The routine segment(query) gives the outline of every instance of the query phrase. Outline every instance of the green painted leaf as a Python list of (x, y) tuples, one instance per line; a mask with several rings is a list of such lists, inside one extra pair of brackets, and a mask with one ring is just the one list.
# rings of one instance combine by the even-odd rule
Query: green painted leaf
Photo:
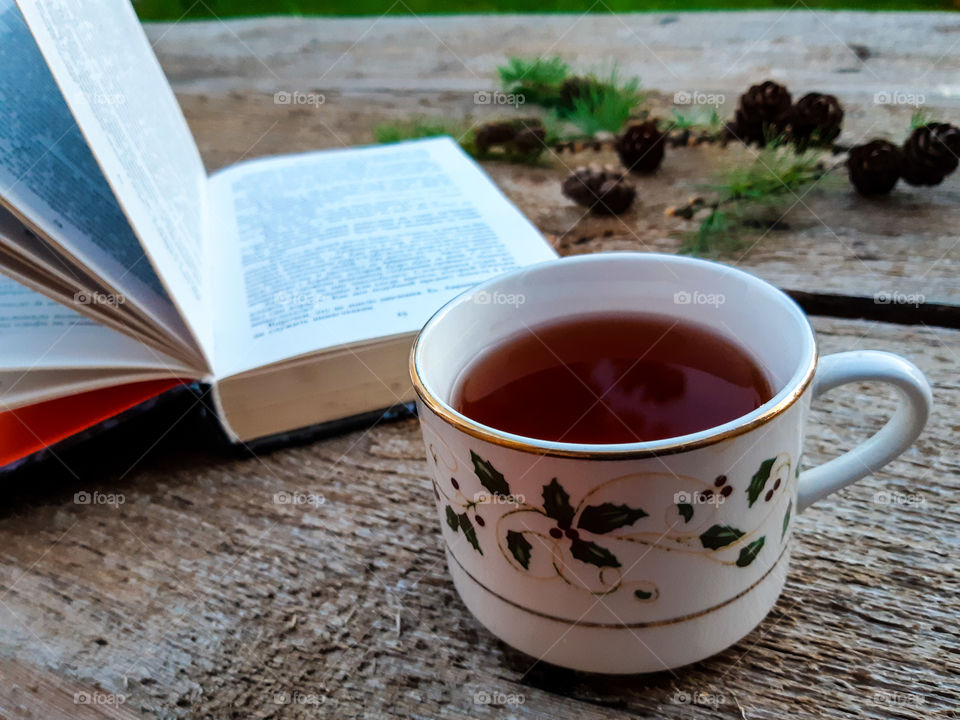
[(751, 507), (762, 494), (770, 475), (774, 463), (776, 458), (769, 458), (762, 462), (757, 472), (753, 475), (750, 483), (747, 489), (748, 499), (748, 506)]
[(684, 519), (685, 523), (689, 523), (692, 518), (694, 513), (694, 509), (692, 504), (684, 503), (678, 503), (677, 508), (679, 513)]
[(462, 513), (457, 516), (460, 528), (468, 542), (482, 555), (483, 553), (480, 547), (477, 535), (474, 527), (467, 514), (466, 513)]
[(559, 483), (555, 477), (549, 484), (544, 486), (542, 494), (543, 495), (544, 507), (547, 516), (557, 521), (558, 525), (565, 527), (569, 527), (572, 521), (575, 511), (569, 500), (569, 496)]
[(448, 505), (445, 507), (446, 519), (447, 523), (453, 532), (457, 531), (459, 526), (459, 522), (457, 514), (453, 509), (453, 508)]
[(765, 535), (749, 544), (741, 550), (736, 563), (737, 567), (745, 567), (751, 564), (755, 559), (763, 548), (765, 541)]
[(791, 500), (786, 510), (783, 520), (782, 526), (781, 541), (782, 541), (788, 528), (790, 521), (791, 517), (792, 505), (792, 500)]
[(573, 557), (585, 563), (588, 563), (600, 567), (620, 567), (620, 563), (617, 559), (610, 551), (595, 543), (578, 539), (571, 540), (571, 553)]
[(711, 549), (717, 549), (725, 547), (734, 542), (744, 535), (743, 531), (728, 525), (721, 525), (717, 524), (712, 526), (699, 536), (704, 548)]
[(604, 503), (598, 506), (588, 506), (582, 511), (577, 527), (596, 534), (603, 534), (619, 528), (631, 525), (638, 520), (648, 515), (645, 511), (639, 508), (631, 508), (624, 504), (618, 505), (610, 503)]
[(482, 485), (492, 494), (506, 496), (510, 494), (509, 486), (503, 475), (498, 471), (488, 462), (471, 450), (471, 459), (474, 466), (474, 471)]
[(524, 536), (521, 532), (508, 531), (506, 536), (508, 548), (518, 563), (524, 567), (524, 569), (529, 569), (529, 564), (531, 556), (532, 545)]
[(653, 592), (638, 589), (634, 591), (634, 594), (637, 599), (644, 600), (648, 600), (653, 596)]

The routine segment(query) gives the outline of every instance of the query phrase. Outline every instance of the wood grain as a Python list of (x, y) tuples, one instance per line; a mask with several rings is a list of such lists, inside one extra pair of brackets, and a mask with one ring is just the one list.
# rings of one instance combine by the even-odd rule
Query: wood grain
[[(797, 519), (798, 537), (786, 590), (768, 620), (736, 647), (687, 669), (631, 678), (593, 676), (549, 667), (510, 649), (484, 631), (463, 608), (446, 573), (418, 427), (412, 419), (243, 460), (173, 447), (105, 473), (103, 461), (74, 479), (66, 472), (55, 489), (18, 498), (0, 517), (0, 657), (62, 682), (41, 699), (53, 708), (78, 687), (126, 695), (123, 710), (165, 717), (214, 718), (508, 717), (593, 718), (625, 717), (730, 718), (834, 717), (903, 718), (948, 717), (960, 698), (960, 643), (956, 630), (960, 576), (955, 557), (959, 465), (956, 453), (960, 332), (816, 318), (822, 352), (877, 347), (907, 355), (925, 371), (935, 387), (936, 406), (929, 428), (916, 445), (883, 471), (815, 506)], [(894, 403), (882, 391), (867, 386), (840, 388), (815, 406), (804, 464), (819, 463), (879, 427)], [(115, 506), (73, 503), (76, 491), (122, 494), (124, 502)], [(32, 717), (6, 709), (23, 698), (2, 683), (0, 705), (12, 717)], [(495, 707), (475, 703), (493, 692), (523, 704)], [(306, 504), (276, 502), (300, 492)]]
[[(940, 327), (815, 318), (822, 352), (874, 347), (904, 354), (920, 366), (935, 386), (936, 406), (928, 429), (915, 446), (887, 468), (801, 515), (788, 585), (770, 617), (741, 643), (716, 657), (679, 671), (627, 678), (594, 676), (549, 667), (508, 648), (484, 631), (463, 608), (445, 568), (419, 431), (414, 420), (391, 423), (310, 444), (239, 458), (215, 449), (202, 399), (56, 458), (42, 468), (10, 478), (0, 514), (0, 718), (549, 718), (952, 718), (960, 710), (957, 533), (960, 332)], [(727, 92), (727, 111), (741, 88), (770, 74), (797, 88), (837, 91), (849, 108), (845, 141), (876, 133), (902, 134), (913, 108), (874, 106), (874, 91), (923, 90), (933, 111), (956, 113), (956, 96), (945, 94), (958, 68), (956, 16), (795, 13), (746, 13), (477, 19), (260, 20), (160, 25), (147, 30), (176, 89), (209, 169), (267, 154), (369, 142), (376, 123), (420, 113), (476, 121), (496, 111), (473, 104), (473, 92), (491, 87), (492, 69), (506, 53), (562, 52), (587, 68), (616, 57), (625, 72), (640, 74), (664, 111), (677, 89)], [(868, 203), (845, 191), (815, 191), (788, 218), (791, 229), (771, 234), (734, 261), (789, 290), (870, 297), (879, 292), (921, 293), (931, 302), (957, 305), (958, 179), (931, 190), (902, 190), (887, 203)], [(712, 147), (673, 152), (659, 175), (639, 182), (640, 206), (621, 219), (588, 219), (558, 193), (566, 165), (613, 156), (558, 157), (537, 169), (488, 164), (491, 175), (565, 254), (615, 249), (675, 251), (682, 222), (664, 217), (663, 208), (682, 201), (728, 157)], [(819, 463), (880, 427), (894, 401), (872, 386), (847, 386), (817, 404), (810, 427), (805, 463)], [(273, 92), (294, 89), (327, 95), (320, 109), (273, 104)], [(112, 504), (74, 502), (80, 492), (103, 494)], [(76, 703), (75, 694), (103, 693), (103, 703)]]
[[(932, 116), (960, 123), (960, 107), (954, 87), (960, 60), (953, 46), (960, 28), (960, 16), (939, 13), (809, 13), (773, 11), (756, 13), (333, 19), (281, 18), (151, 26), (148, 32), (183, 106), (209, 169), (263, 155), (372, 142), (376, 125), (422, 116), (440, 118), (467, 127), (491, 118), (529, 115), (534, 109), (477, 104), (473, 93), (497, 88), (495, 68), (508, 55), (561, 54), (581, 70), (596, 70), (615, 61), (622, 73), (640, 75), (654, 112), (668, 118), (672, 108), (689, 113), (691, 107), (673, 104), (676, 91), (721, 94), (720, 115), (731, 117), (740, 92), (770, 76), (786, 83), (798, 96), (813, 90), (836, 93), (847, 109), (841, 141), (848, 145), (881, 136), (902, 142), (917, 107)], [(853, 193), (842, 170), (810, 191), (788, 196), (779, 230), (750, 235), (741, 249), (725, 258), (789, 290), (891, 298), (909, 309), (911, 295), (924, 303), (960, 304), (956, 282), (960, 260), (956, 230), (960, 223), (960, 172), (933, 188), (914, 188), (901, 183), (891, 197), (871, 201)], [(703, 192), (723, 167), (752, 161), (755, 153), (733, 145), (729, 150), (703, 147), (671, 150), (658, 174), (637, 180), (638, 200), (632, 210), (619, 218), (594, 219), (560, 194), (560, 182), (577, 164), (618, 162), (613, 152), (549, 155), (540, 169), (491, 164), (487, 168), (503, 189), (565, 253), (638, 248), (674, 253), (682, 235), (697, 223), (663, 216), (665, 210)], [(295, 91), (324, 97), (322, 105), (275, 104), (274, 93)], [(902, 102), (878, 105), (877, 93)]]

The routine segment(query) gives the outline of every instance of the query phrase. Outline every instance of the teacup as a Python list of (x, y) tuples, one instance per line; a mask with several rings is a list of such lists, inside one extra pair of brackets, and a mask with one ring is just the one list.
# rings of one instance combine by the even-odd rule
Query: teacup
[[(503, 275), (464, 293), (443, 307), (422, 329), (411, 354), (411, 371), (450, 571), (463, 603), (484, 626), (508, 644), (540, 660), (573, 669), (609, 673), (640, 673), (673, 668), (703, 659), (739, 641), (764, 619), (781, 593), (787, 572), (794, 517), (815, 501), (876, 470), (904, 451), (923, 430), (931, 405), (931, 390), (921, 371), (902, 357), (878, 351), (843, 352), (818, 359), (813, 331), (804, 313), (787, 295), (755, 276), (722, 264), (677, 256), (642, 253), (609, 253), (554, 260)], [(750, 414), (698, 433), (648, 442), (589, 445), (531, 439), (479, 424), (450, 405), (458, 376), (474, 357), (512, 335), (575, 314), (625, 311), (630, 308), (705, 324), (747, 349), (763, 368), (776, 394)], [(800, 471), (805, 425), (811, 400), (840, 384), (879, 380), (899, 390), (900, 406), (882, 430), (852, 450), (816, 468)]]

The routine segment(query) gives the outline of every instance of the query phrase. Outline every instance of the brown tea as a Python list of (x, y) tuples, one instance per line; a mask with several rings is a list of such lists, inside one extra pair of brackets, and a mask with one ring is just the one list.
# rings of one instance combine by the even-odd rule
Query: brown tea
[(460, 374), (452, 403), (457, 410), (473, 420), (501, 430), (533, 438), (572, 443), (606, 444), (657, 440), (705, 430), (743, 416), (769, 400), (773, 395), (768, 379), (746, 351), (719, 334), (703, 326), (658, 315), (627, 313), (583, 315), (531, 328), (482, 354)]

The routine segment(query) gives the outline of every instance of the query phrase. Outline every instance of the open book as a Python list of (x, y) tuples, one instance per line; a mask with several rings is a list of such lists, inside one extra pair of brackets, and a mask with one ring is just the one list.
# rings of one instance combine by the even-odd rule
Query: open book
[(462, 290), (501, 271), (555, 257), (553, 250), (451, 139), (436, 139), (367, 148), (326, 151), (246, 161), (208, 176), (182, 113), (128, 0), (0, 0), (0, 270), (13, 281), (0, 281), (0, 465), (183, 382), (201, 380), (213, 385), (217, 414), (231, 439), (245, 441), (392, 406), (412, 399), (406, 359), (413, 336), (433, 311)]

